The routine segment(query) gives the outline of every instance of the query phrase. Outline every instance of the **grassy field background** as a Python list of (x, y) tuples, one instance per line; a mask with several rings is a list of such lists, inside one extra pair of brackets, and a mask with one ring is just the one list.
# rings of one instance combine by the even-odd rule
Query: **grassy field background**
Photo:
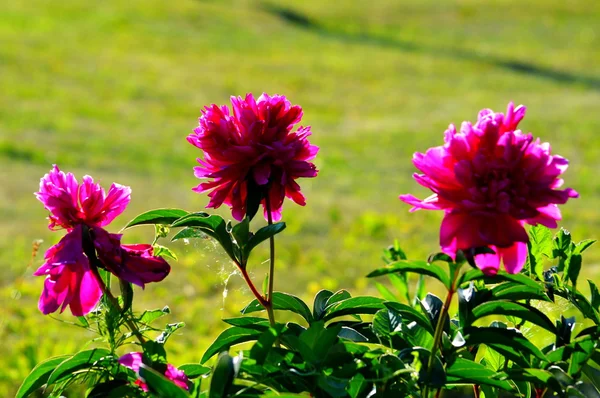
[[(114, 232), (139, 212), (156, 207), (176, 207), (194, 211), (205, 207), (208, 198), (190, 191), (198, 182), (191, 171), (199, 152), (184, 139), (196, 125), (200, 107), (211, 103), (226, 104), (230, 95), (281, 93), (305, 109), (303, 124), (313, 126), (313, 142), (322, 148), (316, 161), (320, 173), (317, 179), (301, 181), (309, 205), (303, 208), (287, 202), (283, 212), (289, 228), (279, 237), (276, 288), (308, 298), (321, 288), (345, 288), (356, 294), (374, 292), (373, 283), (363, 276), (380, 263), (381, 250), (396, 238), (413, 259), (435, 250), (441, 213), (423, 212), (411, 213), (396, 197), (403, 193), (427, 194), (412, 181), (411, 154), (441, 143), (446, 125), (474, 119), (482, 107), (503, 111), (510, 100), (528, 105), (528, 113), (521, 127), (552, 143), (553, 151), (572, 160), (565, 181), (582, 195), (563, 207), (564, 225), (578, 239), (598, 237), (600, 210), (600, 2), (586, 0), (482, 1), (389, 0), (324, 2), (230, 0), (216, 1), (47, 1), (3, 2), (0, 6), (0, 317), (0, 396), (11, 396), (33, 365), (46, 357), (78, 350), (90, 336), (62, 322), (73, 320), (66, 314), (55, 321), (38, 313), (36, 306), (43, 281), (30, 275), (42, 263), (42, 251), (29, 267), (32, 241), (43, 238), (43, 252), (63, 235), (46, 230), (46, 212), (33, 196), (41, 177), (55, 163), (79, 177), (89, 173), (106, 186), (115, 181), (133, 187), (132, 204), (111, 226)], [(234, 270), (211, 241), (172, 245), (180, 257), (166, 281), (137, 291), (136, 309), (170, 306), (173, 313), (165, 322), (184, 321), (188, 325), (170, 341), (170, 361), (177, 365), (197, 359), (223, 326), (219, 319), (236, 313), (252, 298), (239, 276), (229, 277)], [(585, 276), (599, 281), (600, 250), (594, 247), (586, 257)], [(259, 285), (266, 270), (267, 253), (263, 250), (254, 257), (252, 271)], [(127, 243), (151, 239), (152, 230), (138, 227), (124, 234)]]

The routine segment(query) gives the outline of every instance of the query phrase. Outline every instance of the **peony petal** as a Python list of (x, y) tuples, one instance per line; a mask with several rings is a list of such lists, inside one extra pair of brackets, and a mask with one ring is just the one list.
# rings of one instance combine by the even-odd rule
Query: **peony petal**
[(522, 242), (515, 242), (511, 247), (507, 248), (499, 248), (498, 251), (499, 255), (502, 257), (505, 269), (510, 274), (515, 274), (519, 273), (525, 264), (527, 257), (528, 252), (527, 249), (527, 244)]

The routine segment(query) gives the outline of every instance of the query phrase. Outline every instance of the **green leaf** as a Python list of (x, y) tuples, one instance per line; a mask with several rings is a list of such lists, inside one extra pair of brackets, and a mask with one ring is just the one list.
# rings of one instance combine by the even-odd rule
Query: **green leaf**
[(143, 345), (143, 354), (145, 358), (149, 360), (152, 365), (157, 364), (167, 364), (167, 355), (163, 344), (156, 342), (157, 341), (147, 340)]
[(576, 244), (576, 246), (574, 250), (573, 249), (573, 254), (580, 254), (582, 253), (593, 244), (597, 241), (596, 240), (590, 239), (586, 239)]
[(484, 384), (499, 388), (508, 391), (513, 391), (514, 389), (508, 381), (504, 380), (500, 380), (501, 375), (490, 369), (489, 369), (482, 365), (466, 359), (464, 358), (458, 358), (446, 369), (447, 383), (452, 384), (460, 383), (473, 384)]
[(526, 367), (530, 364), (529, 355), (532, 355), (546, 362), (547, 360), (543, 353), (532, 343), (519, 332), (515, 329), (506, 329), (494, 327), (469, 327), (464, 329), (463, 334), (469, 346), (473, 346), (481, 344), (486, 344), (510, 359)]
[(232, 385), (236, 372), (233, 358), (226, 352), (221, 352), (217, 360), (213, 373), (210, 387), (209, 398), (223, 398), (227, 396), (228, 391)]
[(133, 301), (133, 297), (134, 295), (131, 283), (125, 281), (119, 278), (120, 289), (121, 293), (122, 309), (122, 313), (125, 313), (131, 309)]
[[(410, 302), (410, 299), (407, 279), (406, 274), (388, 274), (388, 278), (392, 284), (398, 292), (399, 297), (403, 297), (406, 298), (407, 302)], [(418, 288), (417, 293), (418, 295)]]
[(578, 279), (582, 264), (582, 256), (579, 254), (572, 254), (569, 259), (569, 264), (567, 272), (568, 272), (568, 276), (574, 286), (578, 285), (577, 284), (577, 279)]
[(153, 244), (153, 252), (154, 256), (159, 256), (166, 259), (172, 259), (177, 261), (177, 257), (175, 253), (173, 251), (166, 247), (159, 245), (155, 244), (154, 246)]
[(155, 341), (161, 344), (164, 344), (173, 333), (179, 329), (184, 327), (186, 323), (182, 322), (179, 322), (175, 323), (167, 324), (164, 329), (162, 333), (157, 337), (156, 337)]
[(151, 392), (162, 398), (184, 398), (189, 397), (189, 394), (184, 390), (153, 369), (141, 363), (139, 371), (140, 377), (144, 379)]
[(258, 365), (263, 365), (273, 345), (277, 340), (280, 333), (283, 328), (283, 325), (277, 325), (277, 329), (271, 328), (267, 329), (258, 339), (250, 351), (250, 358), (254, 359)]
[(409, 321), (413, 321), (415, 322), (433, 336), (434, 332), (434, 329), (428, 318), (423, 314), (419, 312), (415, 309), (407, 305), (401, 303), (395, 302), (385, 302), (384, 304), (388, 309), (397, 313)]
[(245, 217), (243, 221), (235, 225), (232, 229), (232, 233), (235, 239), (237, 244), (242, 247), (246, 244), (250, 236), (249, 223), (250, 221), (248, 217)]
[(545, 329), (552, 333), (556, 333), (556, 328), (553, 322), (543, 313), (537, 309), (529, 305), (525, 304), (508, 301), (491, 301), (479, 305), (472, 310), (472, 314), (475, 320), (486, 316), (495, 315), (513, 316), (528, 321)]
[(563, 228), (562, 227), (556, 235), (553, 241), (553, 258), (562, 257), (567, 257), (570, 250), (570, 246), (572, 240), (570, 232)]
[(590, 286), (591, 300), (590, 298), (591, 303), (590, 303), (593, 308), (598, 311), (600, 310), (600, 292), (596, 284), (590, 280), (588, 280), (589, 288)]
[(209, 347), (204, 354), (200, 362), (204, 363), (214, 355), (222, 351), (228, 350), (231, 346), (245, 342), (256, 340), (262, 334), (259, 330), (235, 326), (226, 330), (221, 333)]
[(341, 329), (338, 334), (338, 337), (341, 338), (352, 341), (357, 342), (368, 342), (368, 338), (354, 329), (349, 327), (343, 326), (342, 325)]
[(330, 306), (336, 303), (346, 299), (351, 298), (351, 294), (346, 290), (342, 289), (332, 294), (334, 295), (330, 296), (326, 303), (325, 309)]
[[(294, 312), (300, 315), (310, 324), (313, 320), (313, 318), (309, 308), (300, 298), (283, 292), (274, 292), (272, 297), (273, 309), (276, 310), (282, 310)], [(264, 307), (255, 299), (241, 311), (242, 314), (246, 314), (264, 310)]]
[(79, 352), (71, 357), (67, 358), (56, 367), (47, 380), (48, 385), (52, 384), (62, 379), (66, 376), (72, 375), (80, 370), (92, 368), (100, 359), (114, 359), (109, 350), (98, 348), (96, 349), (92, 349)]
[(392, 301), (397, 301), (397, 297), (384, 285), (380, 283), (376, 282), (375, 286), (380, 294), (385, 300)]
[(84, 327), (89, 327), (89, 323), (86, 317), (84, 316), (78, 316), (77, 319), (80, 324)]
[(387, 338), (393, 333), (401, 330), (402, 319), (396, 312), (390, 311), (386, 309), (382, 309), (375, 314), (373, 318), (372, 325), (373, 329), (377, 335)]
[(125, 227), (125, 229), (138, 225), (151, 224), (170, 224), (176, 220), (188, 214), (188, 212), (183, 210), (177, 209), (158, 209), (154, 210), (148, 211), (137, 216), (128, 223)]
[(531, 287), (533, 289), (540, 289), (540, 285), (536, 281), (525, 275), (521, 274), (509, 274), (504, 271), (499, 271), (497, 275), (492, 276), (488, 276), (484, 274), (480, 269), (474, 269), (467, 272), (462, 276), (460, 285), (467, 282), (479, 280), (483, 280), (487, 284), (497, 284), (504, 281), (514, 282)]
[(543, 281), (544, 261), (545, 257), (551, 257), (553, 244), (552, 241), (552, 233), (549, 228), (548, 228), (540, 224), (536, 226), (532, 226), (529, 230), (530, 241), (528, 243), (528, 258), (531, 269), (539, 279)]
[(116, 379), (105, 382), (102, 382), (95, 385), (93, 387), (86, 396), (86, 398), (118, 398), (122, 397), (135, 398), (142, 396), (140, 388), (131, 384), (128, 380)]
[(521, 300), (532, 300), (551, 301), (545, 292), (541, 287), (535, 288), (511, 282), (503, 283), (496, 286), (491, 290), (492, 296), (496, 299), (501, 299), (514, 301)]
[(356, 398), (364, 396), (363, 392), (364, 393), (368, 387), (369, 383), (367, 382), (365, 378), (362, 374), (359, 373), (353, 376), (348, 385), (346, 389), (351, 398)]
[(450, 283), (448, 275), (442, 268), (434, 264), (430, 264), (423, 261), (410, 261), (402, 260), (381, 268), (377, 269), (368, 274), (367, 277), (375, 277), (392, 273), (405, 272), (413, 272), (418, 274), (427, 275), (436, 278), (448, 288), (450, 288)]
[(189, 379), (193, 379), (201, 376), (206, 375), (211, 372), (211, 368), (198, 364), (186, 364), (179, 366), (179, 370), (183, 371), (188, 378)]
[(191, 227), (186, 227), (173, 236), (171, 239), (172, 242), (182, 239), (199, 238), (206, 238), (207, 234), (203, 232), (200, 229)]
[(167, 305), (161, 309), (149, 310), (144, 311), (140, 317), (138, 319), (139, 322), (143, 324), (148, 325), (155, 320), (165, 315), (167, 315), (171, 313), (170, 309)]
[(253, 178), (247, 178), (247, 186), (246, 209), (246, 217), (251, 221), (254, 217), (258, 211), (261, 203), (264, 197), (264, 188), (258, 185)]
[(270, 325), (269, 321), (267, 319), (258, 317), (238, 317), (234, 318), (230, 318), (224, 319), (222, 321), (230, 325), (244, 327), (263, 331), (267, 329)]
[(255, 247), (262, 242), (281, 232), (286, 228), (286, 224), (283, 222), (278, 222), (273, 224), (265, 226), (261, 228), (252, 236), (250, 238), (247, 243), (243, 248), (244, 257), (248, 258), (251, 251)]
[(46, 384), (49, 377), (58, 365), (71, 356), (68, 355), (64, 355), (50, 358), (36, 365), (22, 383), (17, 392), (16, 398), (23, 398), (28, 396)]
[(332, 297), (334, 293), (328, 290), (320, 290), (315, 296), (313, 307), (313, 315), (315, 320), (320, 320), (325, 311), (327, 304), (328, 300)]
[(349, 298), (338, 302), (328, 307), (323, 318), (325, 320), (329, 320), (338, 317), (347, 315), (370, 314), (374, 314), (379, 310), (384, 308), (383, 304), (384, 300), (379, 298), (373, 297), (365, 296), (361, 297)]
[(203, 212), (194, 213), (188, 214), (174, 221), (171, 225), (173, 227), (194, 227), (217, 240), (231, 258), (237, 261), (233, 251), (233, 244), (231, 236), (227, 229), (227, 224), (221, 216), (208, 214)]

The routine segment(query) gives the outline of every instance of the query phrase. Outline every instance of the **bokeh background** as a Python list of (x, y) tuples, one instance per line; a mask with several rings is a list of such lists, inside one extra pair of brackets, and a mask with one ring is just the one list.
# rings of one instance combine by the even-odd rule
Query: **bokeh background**
[[(51, 318), (41, 315), (35, 307), (44, 280), (30, 275), (42, 262), (43, 252), (63, 235), (46, 229), (46, 212), (32, 194), (53, 163), (79, 176), (91, 174), (106, 187), (114, 181), (133, 187), (132, 201), (126, 212), (111, 225), (113, 233), (141, 211), (162, 206), (198, 210), (206, 205), (207, 197), (190, 191), (198, 182), (191, 171), (200, 152), (186, 142), (204, 105), (227, 103), (230, 95), (280, 93), (305, 109), (303, 124), (313, 127), (312, 141), (322, 148), (316, 161), (320, 176), (300, 182), (309, 204), (304, 208), (287, 202), (283, 211), (289, 228), (278, 237), (277, 288), (308, 299), (321, 288), (348, 289), (354, 294), (375, 293), (373, 282), (363, 277), (380, 264), (381, 251), (396, 238), (413, 259), (435, 250), (441, 213), (423, 212), (412, 213), (396, 198), (402, 193), (427, 194), (412, 181), (411, 154), (441, 143), (446, 125), (474, 119), (482, 107), (503, 111), (510, 100), (529, 106), (522, 128), (552, 143), (553, 151), (572, 160), (565, 181), (582, 195), (563, 207), (564, 225), (577, 240), (599, 237), (600, 215), (600, 2), (587, 0), (480, 1), (472, 0), (275, 1), (271, 0), (143, 0), (86, 2), (79, 0), (45, 1), (4, 1), (0, 7), (0, 317), (0, 396), (11, 396), (35, 363), (50, 356), (80, 350), (91, 335), (67, 324), (73, 320), (68, 314)], [(252, 297), (219, 249), (209, 240), (171, 246), (180, 258), (165, 282), (136, 291), (136, 309), (171, 307), (172, 315), (165, 322), (185, 321), (187, 325), (170, 342), (170, 361), (179, 364), (199, 359), (211, 340), (223, 327), (219, 319), (237, 313)], [(600, 250), (592, 247), (585, 258), (584, 275), (598, 282)], [(267, 269), (265, 249), (252, 258), (252, 274), (259, 286)], [(151, 239), (152, 229), (140, 227), (126, 232), (124, 240), (129, 243)], [(32, 260), (32, 241), (43, 239), (38, 256)]]

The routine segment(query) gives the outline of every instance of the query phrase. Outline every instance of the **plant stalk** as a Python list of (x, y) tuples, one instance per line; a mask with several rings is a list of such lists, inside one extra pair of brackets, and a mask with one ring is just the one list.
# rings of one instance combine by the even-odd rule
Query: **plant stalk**
[[(106, 285), (99, 272), (98, 267), (99, 260), (96, 255), (95, 249), (93, 245), (93, 239), (88, 228), (84, 228), (83, 246), (84, 252), (88, 258), (90, 269), (95, 278), (96, 279), (103, 294), (109, 301), (112, 306), (122, 313), (123, 311), (116, 298), (112, 293), (107, 285)], [(128, 327), (142, 346), (146, 341), (134, 322), (124, 314), (123, 317)]]
[[(428, 377), (428, 383), (431, 378), (432, 369), (437, 351), (439, 347), (443, 334), (443, 326), (447, 317), (452, 299), (456, 291), (456, 282), (460, 273), (460, 269), (458, 268), (452, 273), (454, 274), (443, 306), (435, 329), (433, 340), (433, 344), (427, 367)], [(428, 384), (425, 384), (423, 396), (424, 398), (428, 398), (429, 390)]]
[[(267, 303), (266, 309), (268, 313), (270, 323), (272, 327), (275, 327), (275, 318), (273, 308), (273, 299), (274, 277), (274, 272), (275, 268), (274, 264), (275, 258), (275, 245), (274, 236), (271, 236), (269, 240), (270, 242), (270, 261), (269, 276), (268, 291), (266, 299)], [(265, 195), (265, 208), (267, 213), (268, 225), (272, 225), (273, 223), (271, 212), (271, 206), (270, 199), (268, 191)]]

